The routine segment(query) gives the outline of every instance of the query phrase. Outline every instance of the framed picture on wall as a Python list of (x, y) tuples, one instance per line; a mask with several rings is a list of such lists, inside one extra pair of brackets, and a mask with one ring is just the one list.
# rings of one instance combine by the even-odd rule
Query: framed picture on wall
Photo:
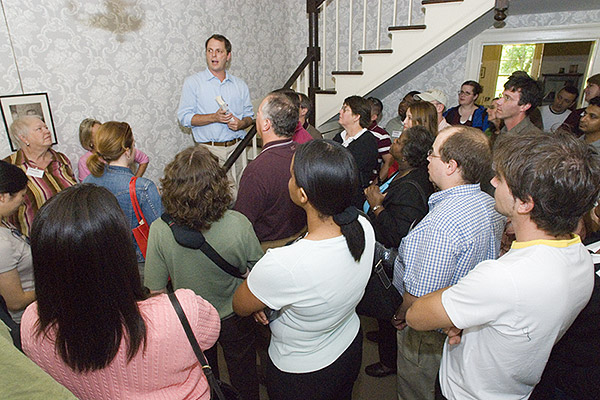
[(13, 121), (19, 118), (30, 115), (35, 116), (39, 116), (46, 124), (52, 135), (52, 143), (57, 144), (57, 138), (53, 121), (48, 97), (47, 93), (35, 93), (32, 94), (0, 96), (0, 107), (8, 136), (8, 140), (12, 151), (16, 151), (18, 147), (12, 140), (9, 134), (9, 128)]

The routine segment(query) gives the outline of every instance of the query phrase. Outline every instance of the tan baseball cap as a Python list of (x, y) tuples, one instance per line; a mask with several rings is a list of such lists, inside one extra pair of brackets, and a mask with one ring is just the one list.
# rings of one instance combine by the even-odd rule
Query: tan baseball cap
[(433, 89), (426, 92), (414, 95), (414, 98), (421, 100), (430, 102), (432, 101), (436, 101), (446, 106), (448, 102), (448, 99), (445, 93), (439, 89)]

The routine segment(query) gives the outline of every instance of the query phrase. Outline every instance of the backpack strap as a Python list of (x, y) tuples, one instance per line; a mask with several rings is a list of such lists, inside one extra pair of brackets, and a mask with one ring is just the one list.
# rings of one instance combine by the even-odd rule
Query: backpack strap
[(170, 228), (177, 243), (184, 247), (194, 249), (200, 249), (208, 258), (225, 272), (237, 278), (243, 279), (247, 276), (248, 272), (247, 270), (245, 274), (240, 273), (239, 269), (235, 267), (225, 260), (206, 240), (203, 234), (186, 226), (181, 225), (176, 223), (169, 214), (163, 213), (161, 218)]
[(14, 344), (16, 348), (22, 351), (20, 329), (20, 325), (15, 322), (10, 315), (4, 299), (1, 295), (0, 297), (0, 319), (8, 328)]

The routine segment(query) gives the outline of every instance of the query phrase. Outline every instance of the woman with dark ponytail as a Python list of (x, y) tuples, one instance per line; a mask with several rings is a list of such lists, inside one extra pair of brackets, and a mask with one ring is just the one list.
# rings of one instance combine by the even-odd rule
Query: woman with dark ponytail
[[(351, 399), (352, 389), (360, 369), (362, 354), (362, 334), (355, 308), (362, 297), (371, 272), (375, 241), (373, 229), (351, 204), (352, 197), (360, 189), (357, 167), (349, 151), (333, 141), (313, 140), (299, 147), (292, 162), (289, 189), (291, 200), (306, 211), (308, 231), (304, 237), (289, 246), (272, 249), (255, 265), (246, 281), (237, 289), (233, 299), (234, 312), (242, 316), (253, 314), (258, 323), (269, 324), (272, 333), (267, 370), (267, 387), (270, 400), (319, 399)], [(269, 308), (267, 317), (264, 308)]]

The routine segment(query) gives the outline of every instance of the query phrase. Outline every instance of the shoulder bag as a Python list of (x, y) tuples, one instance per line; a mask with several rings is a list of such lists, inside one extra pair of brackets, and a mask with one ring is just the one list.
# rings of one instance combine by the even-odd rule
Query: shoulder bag
[(200, 249), (212, 262), (218, 266), (225, 272), (237, 278), (243, 279), (247, 277), (249, 271), (247, 270), (245, 274), (240, 273), (239, 269), (229, 263), (207, 242), (203, 234), (186, 226), (175, 223), (172, 217), (167, 213), (163, 213), (161, 218), (170, 228), (177, 243), (184, 247), (194, 249)]
[(402, 297), (392, 282), (394, 263), (397, 254), (396, 250), (386, 248), (377, 241), (375, 245), (374, 266), (363, 296), (356, 308), (358, 314), (367, 316), (383, 320), (391, 320), (403, 301)]
[[(365, 289), (363, 297), (357, 306), (356, 310), (358, 314), (376, 318), (390, 321), (404, 300), (398, 291), (392, 283), (394, 266), (395, 259), (398, 253), (396, 249), (388, 249), (378, 242), (375, 245), (374, 264), (373, 271)], [(419, 193), (424, 204), (427, 204), (428, 199), (421, 187), (415, 182), (407, 179), (406, 183), (416, 188)], [(420, 221), (414, 220), (410, 228), (411, 229)]]
[(137, 198), (137, 194), (135, 189), (137, 177), (133, 176), (131, 179), (129, 185), (129, 192), (133, 208), (138, 222), (138, 226), (132, 229), (133, 234), (136, 240), (138, 246), (144, 258), (146, 257), (147, 245), (149, 233), (149, 226), (143, 214)]
[(189, 322), (175, 294), (176, 293), (169, 293), (168, 296), (172, 305), (176, 312), (188, 339), (195, 354), (202, 367), (203, 372), (208, 381), (211, 392), (211, 400), (243, 400), (235, 388), (217, 379), (214, 375), (211, 368), (206, 359), (189, 324)]

